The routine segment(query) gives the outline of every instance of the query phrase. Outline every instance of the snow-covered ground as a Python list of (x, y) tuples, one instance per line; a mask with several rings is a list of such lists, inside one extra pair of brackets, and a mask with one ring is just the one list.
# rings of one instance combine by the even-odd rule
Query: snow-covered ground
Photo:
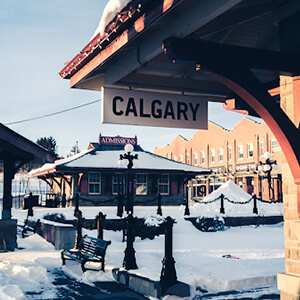
[[(199, 287), (204, 290), (213, 291), (240, 290), (255, 287), (270, 286), (270, 292), (276, 291), (276, 274), (284, 271), (284, 247), (283, 224), (257, 227), (253, 226), (229, 228), (223, 231), (213, 232), (202, 232), (198, 230), (188, 221), (184, 220), (184, 206), (176, 207), (163, 207), (163, 216), (170, 216), (175, 218), (173, 242), (174, 246), (173, 254), (176, 262), (178, 280), (188, 283), (191, 287), (192, 295), (196, 294), (196, 288)], [(53, 284), (53, 270), (61, 267), (60, 251), (55, 250), (53, 246), (35, 234), (23, 239), (18, 238), (18, 247), (25, 249), (13, 252), (0, 254), (0, 299), (23, 299), (26, 292), (39, 292), (38, 299), (55, 299), (56, 288)], [(122, 241), (122, 232), (104, 231), (104, 239), (113, 241), (107, 251), (105, 273), (88, 271), (83, 275), (79, 263), (69, 262), (61, 270), (78, 280), (92, 285), (95, 280), (113, 280), (111, 270), (116, 267), (122, 267), (125, 245)], [(139, 269), (131, 272), (145, 276), (155, 280), (159, 280), (162, 266), (161, 262), (164, 256), (164, 235), (151, 240), (137, 238), (134, 244), (136, 252), (136, 258)], [(94, 218), (100, 210), (110, 218), (116, 218), (116, 207), (82, 207), (83, 216), (87, 218)], [(135, 207), (134, 214), (139, 217), (155, 216), (156, 207)], [(73, 208), (55, 208), (50, 211), (64, 213), (66, 218), (73, 219)], [(34, 216), (42, 217), (49, 212), (49, 208), (34, 208)], [(26, 217), (26, 211), (13, 210), (13, 217), (22, 220)], [(96, 231), (83, 230), (91, 236), (96, 236)], [(227, 253), (240, 259), (223, 258)], [(30, 299), (35, 299), (31, 294)]]

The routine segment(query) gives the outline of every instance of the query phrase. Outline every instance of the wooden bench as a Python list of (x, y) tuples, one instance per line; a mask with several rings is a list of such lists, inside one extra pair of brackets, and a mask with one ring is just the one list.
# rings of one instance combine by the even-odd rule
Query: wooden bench
[(79, 245), (78, 249), (68, 249), (67, 246), (71, 244), (66, 244), (63, 251), (61, 252), (62, 264), (65, 265), (65, 260), (74, 260), (81, 263), (81, 267), (83, 272), (87, 270), (91, 270), (98, 271), (97, 269), (88, 268), (84, 267), (87, 262), (92, 262), (101, 263), (101, 271), (105, 271), (104, 269), (105, 255), (107, 247), (111, 244), (111, 241), (106, 241), (101, 239), (95, 238), (85, 235), (82, 239)]
[(23, 225), (18, 225), (19, 229), (20, 227), (21, 233), (22, 238), (24, 238), (26, 233), (30, 231), (31, 232), (36, 233), (38, 225), (40, 224), (40, 219), (31, 216), (27, 216), (26, 220), (25, 220)]

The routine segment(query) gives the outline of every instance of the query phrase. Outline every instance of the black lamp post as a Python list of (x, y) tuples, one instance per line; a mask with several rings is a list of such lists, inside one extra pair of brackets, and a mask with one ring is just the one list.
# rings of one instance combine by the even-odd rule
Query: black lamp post
[(125, 158), (128, 162), (127, 167), (127, 178), (126, 187), (127, 201), (127, 205), (126, 209), (127, 213), (133, 213), (133, 186), (131, 186), (131, 193), (130, 191), (130, 187), (131, 177), (132, 173), (131, 173), (133, 165), (134, 165), (133, 161), (138, 159), (138, 154), (132, 155), (131, 153), (134, 149), (133, 145), (129, 144), (128, 144), (126, 145), (125, 145), (124, 149), (126, 153), (124, 154), (120, 154), (120, 158), (118, 162), (119, 165), (123, 165), (123, 161)]
[(272, 155), (270, 152), (265, 152), (264, 154), (264, 158), (267, 160), (264, 162), (259, 161), (258, 172), (262, 172), (266, 174), (265, 178), (268, 180), (269, 194), (269, 199), (272, 201), (274, 201), (274, 190), (271, 183), (271, 171), (273, 170), (278, 171), (279, 169), (279, 168), (276, 161), (271, 159)]
[(189, 201), (188, 197), (189, 199), (189, 192), (188, 179), (185, 179), (185, 186), (186, 192), (185, 190), (186, 199), (185, 214), (184, 212), (185, 217), (186, 215), (190, 215), (189, 204), (188, 199)]
[[(127, 169), (126, 192), (127, 196), (127, 204), (126, 211), (128, 215), (126, 219), (127, 229), (127, 243), (125, 251), (125, 254), (123, 262), (123, 267), (128, 270), (132, 269), (136, 269), (138, 268), (136, 263), (135, 252), (133, 245), (135, 237), (134, 229), (136, 217), (135, 219), (132, 215), (133, 213), (133, 185), (131, 173), (134, 164), (133, 162), (138, 159), (138, 154), (132, 155), (131, 153), (134, 149), (133, 145), (129, 144), (124, 146), (125, 154), (120, 154), (120, 158), (118, 162), (119, 166), (124, 165), (123, 162), (126, 158), (127, 162), (128, 160)], [(130, 189), (130, 182), (131, 184), (131, 192)]]

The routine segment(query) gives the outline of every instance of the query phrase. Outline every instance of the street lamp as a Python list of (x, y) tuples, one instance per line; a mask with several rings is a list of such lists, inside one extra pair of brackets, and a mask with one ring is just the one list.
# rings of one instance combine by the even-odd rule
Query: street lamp
[[(134, 161), (138, 159), (138, 154), (132, 155), (131, 152), (135, 149), (130, 143), (124, 146), (125, 154), (120, 154), (120, 158), (118, 162), (118, 165), (122, 166), (127, 163), (127, 178), (126, 182), (127, 202), (126, 212), (129, 214), (126, 219), (127, 235), (125, 254), (123, 262), (123, 267), (128, 270), (132, 269), (136, 269), (138, 268), (136, 263), (135, 252), (133, 245), (135, 239), (134, 232), (135, 222), (136, 218), (133, 217), (133, 182), (131, 178), (131, 170), (134, 165)], [(131, 192), (130, 189), (130, 182), (131, 184)]]
[(271, 201), (274, 200), (274, 189), (272, 188), (271, 181), (271, 172), (272, 170), (277, 171), (279, 170), (279, 166), (277, 164), (276, 160), (273, 160), (271, 159), (272, 155), (270, 152), (265, 152), (263, 156), (267, 160), (264, 162), (259, 161), (258, 172), (262, 172), (266, 174), (266, 177), (263, 177), (268, 179), (269, 193), (269, 198)]
[[(131, 178), (131, 173), (132, 167), (137, 164), (133, 161), (138, 159), (138, 154), (132, 155), (131, 153), (134, 149), (133, 145), (129, 144), (126, 144), (124, 148), (124, 149), (126, 153), (122, 154), (120, 154), (120, 159), (119, 157), (118, 165), (123, 166), (125, 161), (125, 165), (126, 163), (125, 158), (128, 162), (127, 163), (127, 178), (126, 185), (127, 201), (127, 205), (126, 209), (127, 213), (133, 213), (133, 186)], [(131, 193), (130, 190), (130, 181), (131, 183)]]

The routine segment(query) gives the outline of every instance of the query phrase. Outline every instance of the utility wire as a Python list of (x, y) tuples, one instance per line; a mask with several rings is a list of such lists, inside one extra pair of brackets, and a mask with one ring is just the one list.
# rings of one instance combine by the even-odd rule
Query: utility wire
[(80, 108), (96, 103), (101, 101), (101, 99), (98, 99), (84, 104), (67, 109), (44, 115), (36, 117), (25, 119), (13, 122), (3, 124), (6, 125), (12, 125), (27, 122), (34, 120), (43, 118), (56, 115), (63, 113)]

